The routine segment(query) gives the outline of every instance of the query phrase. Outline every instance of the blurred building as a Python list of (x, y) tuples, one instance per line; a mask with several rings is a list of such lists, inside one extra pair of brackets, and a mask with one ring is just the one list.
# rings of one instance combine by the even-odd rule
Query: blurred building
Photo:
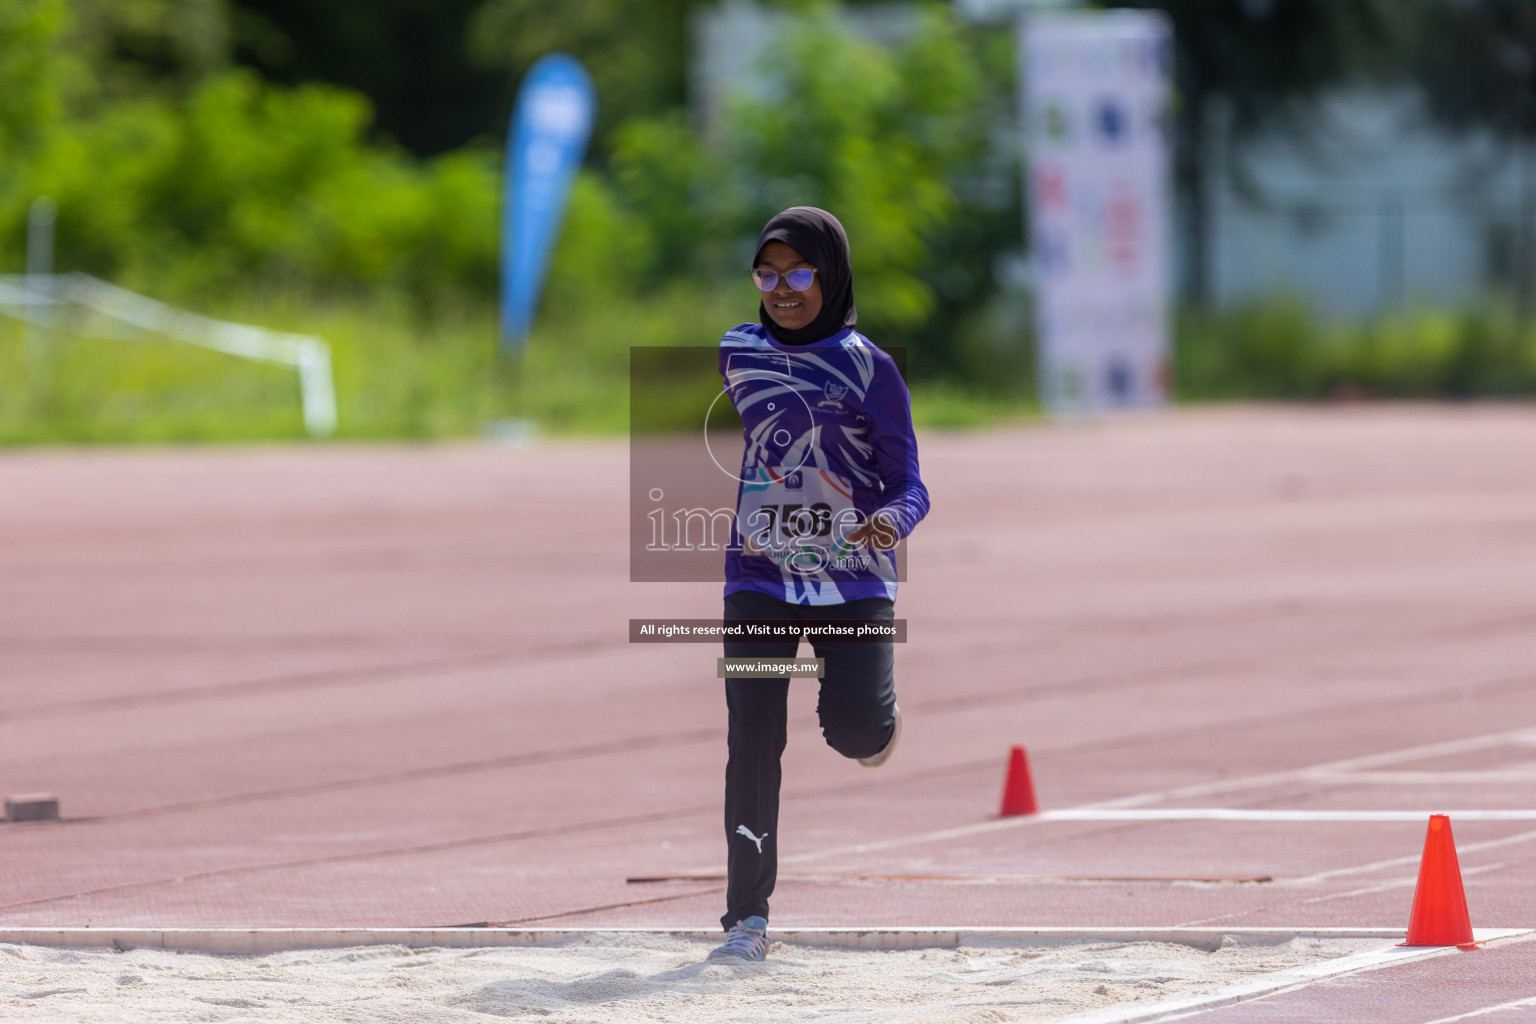
[(1413, 92), (1345, 89), (1326, 97), (1309, 123), (1234, 145), (1218, 118), (1208, 159), (1217, 172), (1209, 176), (1212, 232), (1208, 271), (1214, 300), (1224, 305), (1281, 292), (1296, 294), (1324, 314), (1361, 315), (1385, 312), (1412, 304), (1460, 304), (1488, 292), (1511, 289), (1521, 261), (1521, 153), (1491, 138), (1458, 140), (1428, 127)]

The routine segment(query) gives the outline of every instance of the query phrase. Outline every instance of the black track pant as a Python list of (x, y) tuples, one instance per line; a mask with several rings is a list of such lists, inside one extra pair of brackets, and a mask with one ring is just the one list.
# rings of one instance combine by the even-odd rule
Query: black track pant
[[(768, 900), (775, 886), (781, 758), (786, 742), (788, 679), (724, 679), (729, 716), (725, 801), (725, 828), (728, 846), (727, 912), (720, 921), (726, 930), (750, 915), (768, 916)], [(825, 659), (825, 674), (820, 683), (817, 711), (824, 737), (831, 747), (848, 758), (867, 757), (885, 748), (894, 727), (893, 645), (888, 642), (814, 641), (815, 657)], [(884, 598), (860, 599), (833, 606), (796, 606), (757, 591), (738, 591), (725, 596), (724, 620), (844, 618), (890, 622), (894, 617), (893, 602)], [(731, 641), (724, 643), (727, 658), (788, 658), (797, 656), (798, 641)]]

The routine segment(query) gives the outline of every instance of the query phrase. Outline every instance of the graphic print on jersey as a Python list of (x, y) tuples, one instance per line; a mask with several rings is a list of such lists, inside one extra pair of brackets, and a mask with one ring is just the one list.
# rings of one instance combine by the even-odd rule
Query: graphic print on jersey
[(744, 448), (739, 472), (736, 528), (727, 558), (727, 592), (744, 587), (763, 591), (797, 604), (832, 604), (869, 596), (894, 598), (899, 572), (899, 550), (876, 550), (866, 544), (850, 544), (846, 537), (877, 510), (891, 515), (901, 537), (927, 512), (927, 495), (918, 476), (907, 391), (890, 356), (850, 329), (816, 344), (789, 348), (771, 341), (758, 325), (741, 325), (721, 339), (720, 366), (724, 390), (742, 419)]

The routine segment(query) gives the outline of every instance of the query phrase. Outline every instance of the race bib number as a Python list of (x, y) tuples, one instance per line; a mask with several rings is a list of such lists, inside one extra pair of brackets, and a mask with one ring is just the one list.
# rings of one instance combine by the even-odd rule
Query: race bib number
[(757, 467), (743, 485), (738, 511), (738, 532), (745, 555), (767, 558), (801, 575), (812, 576), (838, 563), (851, 549), (845, 537), (863, 521), (853, 503), (851, 482), (837, 474), (814, 468)]

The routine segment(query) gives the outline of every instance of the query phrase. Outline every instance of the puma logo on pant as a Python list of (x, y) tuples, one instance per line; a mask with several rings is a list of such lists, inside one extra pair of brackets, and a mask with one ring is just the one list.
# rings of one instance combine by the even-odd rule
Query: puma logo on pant
[(752, 840), (755, 844), (760, 855), (762, 851), (762, 841), (768, 837), (768, 833), (764, 833), (761, 837), (755, 835), (744, 825), (737, 825), (736, 834), (742, 835)]

